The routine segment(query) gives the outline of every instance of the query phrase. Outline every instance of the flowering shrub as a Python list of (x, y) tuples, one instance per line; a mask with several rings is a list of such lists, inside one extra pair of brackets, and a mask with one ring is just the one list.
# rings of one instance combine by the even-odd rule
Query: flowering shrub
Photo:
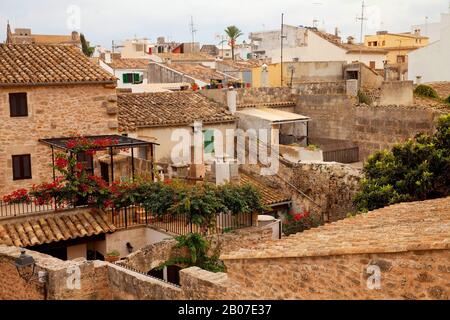
[(31, 201), (27, 190), (25, 189), (21, 189), (14, 191), (12, 194), (4, 196), (3, 199), (4, 202), (12, 204), (21, 203), (28, 203)]
[(202, 231), (206, 231), (215, 221), (217, 215), (223, 212), (235, 214), (256, 212), (260, 213), (269, 209), (262, 205), (261, 197), (258, 191), (250, 185), (239, 186), (230, 184), (223, 186), (218, 186), (208, 183), (191, 186), (175, 181), (168, 180), (161, 182), (146, 181), (113, 183), (109, 185), (100, 177), (87, 173), (82, 164), (77, 161), (77, 154), (83, 152), (94, 152), (98, 149), (117, 143), (109, 139), (101, 139), (92, 141), (82, 137), (78, 137), (68, 141), (67, 146), (72, 152), (56, 154), (54, 168), (61, 175), (54, 182), (35, 185), (28, 191), (24, 189), (18, 190), (7, 196), (3, 200), (8, 203), (29, 203), (33, 200), (36, 205), (47, 205), (54, 204), (56, 208), (63, 208), (68, 204), (82, 204), (101, 209), (110, 208), (117, 209), (139, 204), (150, 212), (160, 217), (167, 214), (181, 214), (186, 216), (189, 221), (200, 226)]
[(293, 214), (287, 214), (283, 223), (283, 231), (285, 235), (289, 235), (298, 233), (316, 227), (320, 225), (320, 220), (312, 216), (309, 211), (305, 211)]

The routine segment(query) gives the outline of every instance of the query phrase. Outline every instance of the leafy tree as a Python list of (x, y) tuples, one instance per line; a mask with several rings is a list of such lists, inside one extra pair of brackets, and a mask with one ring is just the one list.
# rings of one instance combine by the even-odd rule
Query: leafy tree
[(80, 34), (80, 39), (82, 47), (82, 50), (84, 54), (88, 57), (90, 57), (93, 55), (95, 48), (89, 46), (87, 41), (84, 35), (85, 34)]
[(357, 195), (354, 200), (357, 209), (361, 211), (369, 211), (400, 202), (411, 201), (418, 201), (450, 195), (450, 113), (439, 119), (436, 133), (430, 136), (425, 134), (419, 134), (415, 138), (394, 146), (391, 151), (386, 151), (377, 152), (369, 158), (364, 168), (364, 173), (366, 177), (362, 182), (362, 190)]
[(225, 32), (229, 39), (229, 43), (232, 51), (232, 59), (235, 60), (235, 50), (236, 42), (239, 37), (243, 35), (243, 32), (237, 27), (233, 25), (232, 26), (228, 26), (225, 30)]

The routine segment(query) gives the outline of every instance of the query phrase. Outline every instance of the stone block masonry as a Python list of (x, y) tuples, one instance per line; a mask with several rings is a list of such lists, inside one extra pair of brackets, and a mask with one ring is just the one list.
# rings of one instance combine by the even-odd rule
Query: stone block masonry
[(288, 237), (280, 241), (263, 243), (251, 250), (242, 249), (222, 257), (227, 267), (227, 273), (230, 281), (241, 284), (243, 296), (256, 297), (260, 299), (338, 299), (342, 300), (361, 299), (423, 299), (446, 300), (450, 299), (450, 197), (420, 202), (399, 204)]
[[(75, 133), (87, 135), (117, 134), (117, 115), (112, 111), (117, 110), (117, 99), (114, 86), (108, 85), (85, 85), (57, 86), (52, 86), (0, 88), (0, 196), (19, 188), (27, 188), (35, 184), (52, 181), (51, 158), (51, 148), (38, 142), (38, 139), (70, 136)], [(12, 155), (21, 155), (31, 153), (32, 179), (28, 180), (13, 181), (12, 172)], [(9, 94), (15, 92), (26, 92), (28, 103), (28, 117), (10, 117)]]
[(360, 159), (364, 160), (370, 155), (377, 151), (390, 148), (397, 143), (402, 142), (421, 132), (432, 133), (436, 127), (437, 119), (446, 112), (442, 110), (416, 106), (412, 107), (392, 106), (356, 106), (354, 100), (349, 97), (341, 95), (310, 95), (306, 96), (299, 96), (295, 112), (312, 118), (309, 124), (309, 138), (326, 138), (352, 141), (360, 147)]

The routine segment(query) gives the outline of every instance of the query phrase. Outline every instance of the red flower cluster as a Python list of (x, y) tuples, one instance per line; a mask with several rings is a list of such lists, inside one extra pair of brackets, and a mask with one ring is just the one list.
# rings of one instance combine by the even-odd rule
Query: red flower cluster
[(100, 138), (93, 141), (93, 145), (97, 147), (107, 147), (112, 146), (118, 144), (119, 141), (117, 139), (105, 138)]
[(30, 202), (30, 198), (26, 189), (19, 189), (10, 194), (3, 197), (3, 201), (7, 203), (24, 203), (22, 202), (28, 203)]
[(108, 187), (108, 185), (104, 179), (98, 176), (94, 175), (89, 175), (88, 178), (91, 182), (93, 182), (98, 186), (103, 189)]
[(308, 217), (309, 217), (310, 213), (309, 212), (305, 210), (303, 213), (298, 213), (293, 216), (293, 220), (296, 222), (299, 222)]
[(59, 158), (56, 158), (55, 162), (55, 166), (59, 169), (64, 169), (68, 166), (69, 162), (67, 159), (61, 157), (57, 157)]

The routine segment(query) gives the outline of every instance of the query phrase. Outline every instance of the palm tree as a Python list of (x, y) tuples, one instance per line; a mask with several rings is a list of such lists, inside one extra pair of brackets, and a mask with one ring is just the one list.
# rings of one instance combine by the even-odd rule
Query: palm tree
[(233, 25), (232, 26), (228, 26), (225, 30), (225, 32), (229, 38), (229, 43), (231, 47), (232, 53), (232, 59), (235, 60), (235, 56), (234, 51), (236, 43), (237, 38), (238, 38), (243, 35), (243, 32), (237, 27)]

